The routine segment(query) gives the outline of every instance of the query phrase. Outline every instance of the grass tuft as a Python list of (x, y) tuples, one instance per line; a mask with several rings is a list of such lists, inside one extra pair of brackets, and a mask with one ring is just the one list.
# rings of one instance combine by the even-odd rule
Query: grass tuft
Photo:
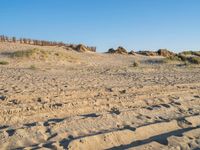
[(34, 70), (36, 70), (37, 69), (35, 65), (31, 65), (29, 68), (29, 69)]
[(134, 67), (138, 67), (139, 66), (139, 62), (135, 61), (134, 61), (132, 65)]

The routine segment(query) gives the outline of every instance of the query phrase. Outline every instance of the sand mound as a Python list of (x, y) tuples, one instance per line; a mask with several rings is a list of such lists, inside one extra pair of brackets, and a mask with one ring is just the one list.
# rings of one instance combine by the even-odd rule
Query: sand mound
[(157, 52), (159, 56), (168, 57), (172, 57), (176, 55), (176, 54), (166, 49), (159, 49)]
[(96, 50), (96, 48), (91, 47), (87, 47), (84, 45), (80, 44), (76, 46), (75, 49), (76, 51), (81, 52), (95, 52)]
[(116, 50), (112, 48), (110, 49), (109, 49), (107, 53), (116, 54), (128, 54), (127, 50), (126, 49), (122, 47), (118, 47)]

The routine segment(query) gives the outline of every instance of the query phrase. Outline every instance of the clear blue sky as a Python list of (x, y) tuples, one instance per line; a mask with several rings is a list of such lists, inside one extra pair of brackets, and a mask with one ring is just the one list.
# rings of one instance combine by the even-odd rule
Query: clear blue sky
[(105, 51), (112, 47), (123, 46), (129, 50), (156, 50), (160, 48), (166, 48), (177, 51), (188, 49), (196, 50), (200, 50), (200, 0), (0, 0), (0, 34), (11, 36), (33, 38), (38, 39), (62, 41), (69, 43), (81, 43), (93, 46), (97, 46), (98, 51)]

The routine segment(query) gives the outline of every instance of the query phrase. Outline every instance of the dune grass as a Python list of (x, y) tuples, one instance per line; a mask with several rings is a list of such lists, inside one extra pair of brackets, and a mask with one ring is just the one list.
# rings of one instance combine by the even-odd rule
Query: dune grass
[(185, 52), (181, 52), (180, 54), (185, 55), (192, 55), (199, 56), (200, 58), (200, 51), (183, 51)]
[(24, 50), (18, 51), (16, 51), (8, 54), (11, 56), (9, 57), (16, 58), (29, 57), (33, 55), (35, 53), (36, 49), (29, 49), (31, 50), (22, 51)]
[[(171, 57), (167, 57), (166, 60), (166, 61), (170, 62), (171, 61), (178, 61), (191, 64), (200, 64), (200, 56), (199, 58), (198, 53), (195, 53), (195, 56), (194, 53), (192, 52), (189, 51), (185, 52), (185, 54), (183, 53), (178, 54), (175, 56)], [(191, 56), (191, 54), (194, 55), (194, 56)]]
[(195, 64), (200, 64), (200, 57), (191, 57), (188, 59), (190, 63)]

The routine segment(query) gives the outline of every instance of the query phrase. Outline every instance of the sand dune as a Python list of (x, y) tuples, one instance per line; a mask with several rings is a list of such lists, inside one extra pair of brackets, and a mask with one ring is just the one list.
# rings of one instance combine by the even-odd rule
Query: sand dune
[[(92, 149), (108, 149), (112, 150), (119, 149), (199, 149), (200, 147), (200, 65), (194, 65), (184, 66), (182, 62), (172, 63), (148, 63), (164, 58), (159, 56), (152, 57), (137, 55), (119, 55), (92, 53), (91, 52), (81, 53), (59, 47), (45, 47), (21, 44), (5, 43), (0, 43), (0, 61), (5, 61), (9, 63), (0, 67), (0, 149)], [(5, 55), (5, 52), (12, 54), (17, 51), (25, 51), (37, 48), (33, 55), (26, 57), (10, 57), (10, 55)], [(139, 66), (134, 68), (133, 64), (135, 61), (139, 62)]]

